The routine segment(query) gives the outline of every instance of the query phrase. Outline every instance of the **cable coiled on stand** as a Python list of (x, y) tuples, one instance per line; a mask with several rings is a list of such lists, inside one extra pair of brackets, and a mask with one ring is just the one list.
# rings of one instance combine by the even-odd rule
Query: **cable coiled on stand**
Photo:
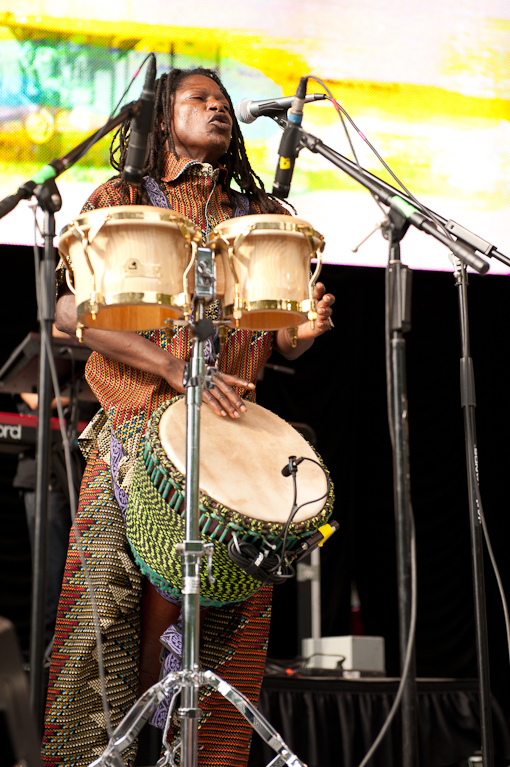
[[(287, 539), (291, 523), (299, 510), (305, 506), (327, 498), (330, 492), (330, 483), (328, 475), (319, 462), (307, 457), (296, 458), (296, 456), (289, 456), (289, 462), (282, 470), (283, 476), (292, 476), (294, 493), (292, 508), (283, 530), (272, 542), (264, 538), (261, 546), (245, 541), (239, 541), (235, 533), (228, 545), (228, 552), (231, 560), (249, 575), (263, 583), (269, 583), (280, 584), (296, 575), (292, 562), (304, 555), (301, 550), (287, 550)], [(325, 474), (327, 483), (326, 493), (316, 499), (297, 505), (297, 467), (304, 459), (317, 464)], [(281, 541), (281, 552), (276, 551)]]

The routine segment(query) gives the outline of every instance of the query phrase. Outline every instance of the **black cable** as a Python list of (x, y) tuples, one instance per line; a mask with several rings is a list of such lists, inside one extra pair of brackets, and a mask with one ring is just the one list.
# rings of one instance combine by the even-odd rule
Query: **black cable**
[[(292, 472), (294, 495), (291, 511), (283, 529), (272, 542), (264, 538), (261, 545), (238, 540), (235, 534), (228, 545), (228, 553), (233, 562), (254, 578), (266, 583), (280, 584), (295, 576), (295, 567), (286, 559), (288, 554), (293, 553), (287, 551), (287, 540), (291, 524), (298, 511), (307, 505), (314, 504), (328, 497), (330, 493), (331, 485), (328, 473), (318, 461), (305, 457), (300, 460), (307, 460), (318, 465), (325, 475), (327, 484), (326, 492), (318, 498), (296, 505), (297, 499), (297, 465)], [(281, 550), (279, 554), (275, 551), (281, 541)]]
[[(315, 81), (323, 87), (335, 109), (339, 115), (348, 138), (349, 144), (353, 153), (354, 159), (359, 168), (363, 170), (359, 162), (357, 157), (345, 123), (342, 116), (344, 115), (356, 131), (358, 135), (367, 145), (374, 154), (385, 169), (406, 194), (425, 215), (432, 220), (439, 229), (444, 232), (447, 237), (455, 243), (455, 239), (451, 233), (436, 216), (419, 201), (406, 187), (403, 183), (392, 170), (366, 136), (358, 127), (348, 113), (336, 100), (324, 82), (319, 78), (313, 75), (309, 75), (308, 78)], [(371, 192), (372, 196), (381, 209), (381, 203), (376, 196)]]

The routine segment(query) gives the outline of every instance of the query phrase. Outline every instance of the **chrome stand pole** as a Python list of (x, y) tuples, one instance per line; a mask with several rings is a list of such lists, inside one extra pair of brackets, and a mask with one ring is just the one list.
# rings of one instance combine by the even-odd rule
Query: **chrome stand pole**
[[(205, 362), (203, 354), (203, 341), (194, 336), (192, 354), (186, 386), (186, 467), (185, 490), (185, 538), (181, 546), (183, 569), (182, 604), (183, 628), (183, 673), (198, 671), (199, 641), (200, 580), (200, 565), (203, 553), (202, 542), (200, 538), (198, 520), (199, 482), (200, 411), (205, 373)], [(198, 722), (200, 715), (198, 704), (198, 686), (193, 683), (183, 687), (181, 695), (181, 706), (178, 711), (181, 721), (181, 734), (182, 762), (183, 767), (196, 767), (198, 760)], [(204, 319), (204, 302), (195, 302), (195, 323)]]

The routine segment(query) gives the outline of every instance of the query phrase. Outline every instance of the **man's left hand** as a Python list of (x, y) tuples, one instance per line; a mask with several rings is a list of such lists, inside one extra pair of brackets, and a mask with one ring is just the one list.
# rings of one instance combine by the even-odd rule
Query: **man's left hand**
[(334, 328), (332, 317), (333, 310), (332, 307), (335, 302), (335, 297), (332, 293), (327, 293), (324, 284), (319, 282), (315, 286), (313, 292), (313, 297), (317, 302), (317, 318), (314, 323), (313, 328), (310, 321), (303, 323), (297, 327), (297, 342), (295, 346), (292, 346), (290, 335), (287, 329), (279, 330), (276, 335), (275, 347), (285, 358), (290, 360), (295, 359), (312, 346), (315, 338)]

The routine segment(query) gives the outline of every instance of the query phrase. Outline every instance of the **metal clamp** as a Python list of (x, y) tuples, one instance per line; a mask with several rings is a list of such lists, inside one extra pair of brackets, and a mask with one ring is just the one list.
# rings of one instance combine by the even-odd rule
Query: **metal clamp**
[(206, 556), (207, 562), (207, 577), (209, 582), (211, 586), (214, 586), (216, 582), (216, 579), (213, 573), (212, 564), (214, 553), (214, 544), (211, 542), (204, 544), (204, 552)]

